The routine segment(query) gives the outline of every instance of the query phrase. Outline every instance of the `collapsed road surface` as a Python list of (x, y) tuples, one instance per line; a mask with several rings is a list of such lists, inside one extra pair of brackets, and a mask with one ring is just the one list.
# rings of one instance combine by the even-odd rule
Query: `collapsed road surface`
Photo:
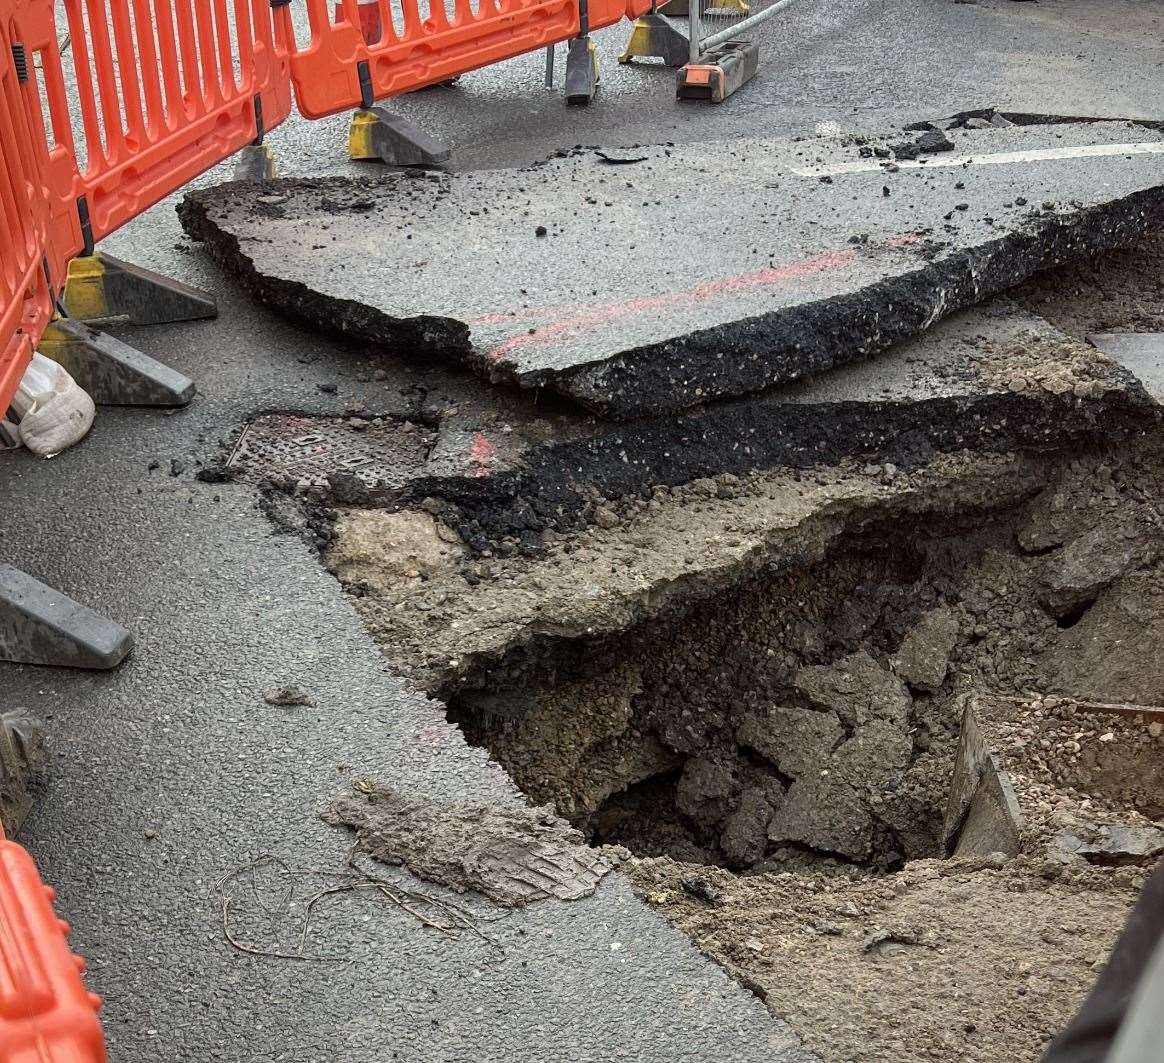
[[(646, 416), (752, 392), (879, 353), (960, 309), (1073, 257), (1131, 243), (1164, 224), (1164, 134), (1147, 122), (1053, 123), (1018, 127), (935, 129), (870, 136), (813, 137), (643, 149), (632, 155), (585, 152), (521, 170), (347, 181), (342, 179), (234, 185), (190, 194), (181, 208), (185, 226), (260, 299), (300, 320), (407, 356), (461, 359), (492, 379), (555, 390), (608, 417)], [(722, 210), (707, 209), (709, 184)]]
[[(9, 698), (48, 719), (50, 766), (24, 833), (89, 964), (113, 1057), (135, 1063), (171, 1058), (332, 1063), (336, 1061), (806, 1059), (757, 996), (847, 1061), (880, 1042), (890, 1058), (1008, 1056), (1021, 1018), (1023, 1063), (1080, 997), (1100, 964), (1141, 868), (1077, 870), (1030, 893), (1027, 861), (1001, 871), (944, 861), (933, 889), (921, 868), (821, 890), (814, 875), (780, 880), (805, 903), (783, 906), (770, 876), (664, 864), (608, 874), (593, 897), (498, 914), (472, 896), (454, 895), (501, 951), (467, 928), (453, 936), (420, 924), (382, 896), (350, 890), (315, 906), (307, 943), (324, 961), (243, 954), (223, 937), (223, 895), (231, 897), (229, 927), (242, 943), (296, 951), (308, 898), (337, 880), (319, 874), (289, 898), (291, 870), (344, 871), (353, 837), (318, 817), (366, 777), (427, 802), (523, 810), (522, 796), (445, 715), (395, 674), (412, 645), (395, 650), (372, 614), (381, 604), (364, 555), (376, 546), (410, 622), (440, 610), (441, 574), (427, 597), (416, 592), (446, 552), (466, 585), (512, 591), (518, 641), (538, 628), (537, 601), (552, 604), (559, 585), (538, 571), (517, 575), (500, 553), (505, 536), (466, 559), (426, 509), (343, 511), (332, 494), (302, 510), (294, 493), (268, 492), (266, 510), (319, 545), (351, 594), (320, 569), (315, 552), (255, 512), (252, 482), (194, 483), (194, 472), (220, 463), (259, 414), (295, 410), (303, 438), (320, 423), (391, 441), (393, 468), (418, 460), (430, 476), (504, 466), (506, 441), (528, 424), (550, 445), (596, 430), (571, 415), (559, 438), (551, 409), (416, 359), (411, 363), (290, 326), (240, 294), (236, 281), (188, 245), (168, 201), (102, 245), (112, 252), (215, 293), (221, 316), (210, 323), (118, 333), (199, 380), (199, 399), (174, 415), (106, 408), (85, 444), (47, 464), (9, 454), (4, 474), (4, 557), (134, 629), (139, 651), (113, 676), (5, 668)], [(671, 71), (614, 67), (622, 29), (598, 36), (607, 61), (600, 107), (565, 117), (556, 94), (540, 94), (540, 55), (468, 75), (456, 85), (392, 102), (455, 145), (457, 165), (517, 165), (577, 143), (793, 134), (826, 119), (860, 133), (992, 103), (1013, 111), (1151, 117), (1161, 114), (1158, 18), (1151, 4), (981, 1), (976, 5), (876, 2), (795, 4), (767, 36), (771, 65), (729, 109), (691, 110), (674, 104)], [(680, 493), (688, 508), (671, 507), (669, 489), (617, 505), (593, 499), (577, 551), (563, 541), (557, 571), (589, 558), (574, 600), (609, 605), (607, 577), (635, 556), (655, 553), (666, 570), (642, 587), (642, 600), (727, 584), (768, 523), (768, 503), (708, 474)], [(1139, 650), (1113, 658), (1097, 689), (1150, 698), (1159, 627), (1142, 622), (1143, 574), (1119, 579), (1065, 635), (1057, 660), (1076, 662), (1063, 683), (1077, 691), (1112, 638)], [(269, 138), (284, 174), (371, 173), (342, 159), (346, 115), (321, 125), (290, 122)], [(1162, 262), (1129, 256), (1120, 275), (1051, 274), (1035, 294), (1039, 314), (1118, 287), (1134, 269), (1158, 280)], [(996, 455), (983, 462), (982, 494), (960, 489), (953, 502), (1007, 505), (1037, 488), (1041, 466)], [(976, 600), (976, 639), (1001, 666), (1012, 655), (1002, 578)], [(1102, 462), (1082, 469), (1083, 492), (1118, 510), (1138, 479)], [(1162, 327), (1164, 306), (1138, 292), (1128, 315), (1098, 307), (1086, 330)], [(850, 485), (906, 498), (918, 472), (894, 472), (851, 458)], [(862, 941), (937, 910), (945, 940)], [(986, 971), (998, 992), (967, 997), (949, 975), (964, 956)], [(486, 743), (490, 691), (482, 686), (456, 705)], [(1085, 418), (1106, 399), (1084, 397), (1076, 410), (1040, 387), (1025, 400)], [(1007, 933), (985, 964), (980, 925), (995, 924), (1008, 902)], [(645, 614), (610, 610), (613, 641)], [(621, 524), (637, 509), (661, 515), (657, 529)], [(1132, 389), (1112, 394), (1118, 416), (1137, 413)], [(296, 683), (314, 704), (265, 696)], [(504, 636), (479, 661), (484, 672), (511, 647)], [(305, 478), (342, 481), (324, 457)], [(419, 889), (403, 871), (378, 868), (401, 888)], [(716, 201), (714, 174), (699, 190), (701, 208)], [(773, 990), (796, 985), (797, 1015)], [(713, 528), (716, 500), (739, 505)], [(791, 926), (776, 949), (765, 934)], [(1072, 454), (1098, 445), (1074, 436)], [(1059, 550), (1048, 531), (1036, 549)], [(689, 946), (686, 932), (724, 971)], [(993, 402), (974, 387), (971, 406)], [(1088, 889), (1088, 874), (1115, 888)]]
[(1101, 435), (1109, 440), (1131, 437), (1159, 420), (1159, 408), (1133, 374), (1080, 340), (1066, 336), (1038, 317), (1002, 299), (953, 317), (884, 355), (754, 397), (717, 404), (692, 413), (614, 425), (564, 413), (540, 417), (532, 411), (468, 402), (447, 413), (432, 406), (397, 420), (363, 409), (346, 418), (313, 419), (291, 414), (264, 414), (245, 428), (222, 474), (285, 487), (319, 507), (395, 508), (423, 501), (475, 549), (538, 551), (547, 532), (568, 531), (610, 517), (606, 499), (643, 496), (661, 487), (679, 486), (708, 473), (739, 475), (777, 467), (806, 469), (852, 457), (914, 469), (941, 453), (960, 451), (1054, 450)]

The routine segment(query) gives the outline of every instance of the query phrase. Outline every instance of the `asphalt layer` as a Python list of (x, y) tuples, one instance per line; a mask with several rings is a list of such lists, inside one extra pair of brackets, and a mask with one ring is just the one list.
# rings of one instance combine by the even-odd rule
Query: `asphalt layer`
[[(298, 539), (273, 534), (249, 486), (196, 484), (192, 472), (221, 458), (241, 425), (263, 410), (339, 416), (353, 400), (400, 418), (490, 404), (503, 412), (517, 401), (450, 367), (385, 358), (366, 348), (303, 333), (258, 307), (182, 238), (171, 200), (104, 242), (104, 249), (217, 294), (217, 321), (116, 332), (199, 381), (199, 397), (181, 412), (102, 409), (86, 442), (48, 463), (20, 453), (2, 455), (2, 557), (133, 629), (138, 649), (116, 673), (98, 675), (0, 664), (10, 705), (27, 704), (47, 718), (51, 766), (21, 837), (58, 893), (57, 907), (89, 961), (88, 985), (103, 995), (111, 1058), (134, 1063), (161, 1059), (288, 1060), (780, 1060), (785, 1036), (756, 1001), (634, 900), (617, 873), (584, 902), (539, 905), (487, 928), (505, 954), (466, 934), (448, 942), (384, 905), (341, 899), (317, 914), (311, 945), (344, 952), (350, 963), (317, 963), (243, 956), (225, 943), (214, 881), (264, 851), (319, 868), (342, 865), (350, 838), (316, 819), (324, 803), (360, 776), (378, 778), (410, 794), (516, 802), (512, 787), (445, 722), (443, 713), (392, 677), (339, 589)], [(594, 108), (569, 110), (540, 87), (541, 57), (529, 56), (392, 104), (453, 144), (457, 166), (518, 165), (580, 142), (609, 144), (801, 133), (820, 120), (867, 130), (991, 104), (1019, 111), (1154, 117), (1162, 112), (1160, 11), (1154, 4), (985, 1), (976, 5), (874, 1), (842, 5), (804, 0), (768, 28), (760, 76), (723, 108), (675, 104), (672, 71), (606, 66), (602, 94)], [(346, 116), (319, 123), (291, 120), (269, 137), (285, 175), (376, 173), (341, 159)], [(235, 893), (240, 914), (267, 903), (283, 943), (295, 944), (295, 918), (281, 918), (286, 882), (262, 875), (260, 888)], [(267, 706), (260, 691), (290, 681), (309, 689), (317, 709)], [(625, 28), (598, 35), (607, 59), (625, 41)], [(229, 162), (201, 178), (202, 185), (230, 179)], [(713, 209), (713, 185), (699, 202)]]
[(648, 495), (657, 485), (682, 485), (712, 470), (740, 475), (776, 467), (807, 468), (853, 458), (912, 470), (940, 453), (966, 449), (982, 452), (1058, 449), (1100, 439), (1116, 441), (1155, 423), (1161, 411), (1134, 375), (1004, 299), (960, 313), (876, 360), (864, 361), (757, 397), (716, 404), (685, 416), (639, 420), (627, 425), (543, 419), (499, 420), (491, 409), (460, 408), (426, 432), (397, 425), (372, 427), (366, 417), (316, 422), (297, 416), (264, 415), (249, 430), (245, 444), (230, 460), (232, 472), (258, 482), (276, 482), (317, 504), (373, 508), (442, 503), (441, 515), (472, 548), (483, 550), (518, 541), (526, 551), (538, 551), (545, 530), (567, 531), (585, 524), (593, 515), (595, 492), (608, 499)]
[[(1164, 134), (1131, 122), (950, 130), (931, 134), (939, 151), (895, 164), (928, 139), (916, 133), (841, 140), (826, 136), (645, 149), (612, 165), (607, 154), (581, 153), (534, 167), (454, 176), (241, 184), (191, 194), (181, 208), (184, 224), (261, 299), (297, 318), (407, 356), (459, 358), (495, 380), (551, 389), (615, 420), (652, 415), (752, 392), (878, 353), (943, 317), (1069, 258), (1132, 242), (1164, 223)], [(692, 210), (711, 181), (724, 211)]]

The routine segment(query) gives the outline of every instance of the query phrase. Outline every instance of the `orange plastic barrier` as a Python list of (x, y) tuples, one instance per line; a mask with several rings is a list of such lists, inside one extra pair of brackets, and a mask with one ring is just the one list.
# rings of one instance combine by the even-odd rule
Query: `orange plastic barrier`
[[(399, 12), (389, 0), (378, 0), (382, 30), (379, 41), (366, 42), (357, 0), (339, 0), (335, 4), (342, 16), (333, 21), (329, 16), (330, 0), (305, 0), (311, 38), (304, 48), (297, 44), (288, 0), (273, 0), (280, 41), (289, 54), (298, 111), (314, 119), (443, 81), (469, 71), (575, 37), (581, 30), (580, 0), (426, 0), (427, 14), (422, 12), (419, 0), (398, 0)], [(586, 10), (589, 30), (641, 15), (650, 9), (650, 0), (589, 0)]]
[(53, 891), (42, 883), (32, 859), (22, 847), (5, 839), (0, 831), (0, 1049), (4, 1063), (104, 1063), (106, 1056), (102, 1032), (97, 1016), (101, 998), (87, 992), (81, 978), (85, 961), (70, 951), (66, 939), (68, 924), (56, 918), (51, 905)]
[(35, 345), (52, 314), (53, 286), (49, 271), (61, 263), (48, 261), (52, 220), (44, 175), (47, 157), (38, 143), (31, 120), (28, 60), (11, 36), (12, 21), (0, 16), (0, 210), (0, 413), (6, 410), (31, 357)]
[[(6, 410), (33, 349), (50, 317), (52, 301), (63, 289), (69, 260), (199, 174), (260, 137), (287, 117), (291, 100), (288, 58), (275, 43), (268, 0), (214, 0), (63, 0), (65, 26), (58, 25), (53, 0), (0, 0), (0, 369), (0, 412)], [(71, 48), (67, 67), (57, 45), (67, 32)], [(71, 107), (66, 85), (75, 86), (75, 104)]]
[[(227, 0), (64, 0), (83, 134), (84, 161), (76, 188), (83, 222), (87, 211), (90, 241), (101, 238), (284, 120), (290, 109), (287, 58), (275, 48), (268, 0), (233, 0), (228, 11)], [(73, 152), (63, 86), (49, 86), (48, 107), (56, 137)]]

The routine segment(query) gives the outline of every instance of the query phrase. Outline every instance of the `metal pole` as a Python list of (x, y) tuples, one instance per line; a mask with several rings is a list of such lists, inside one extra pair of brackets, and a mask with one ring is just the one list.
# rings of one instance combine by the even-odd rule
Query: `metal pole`
[(702, 51), (701, 45), (702, 29), (700, 6), (703, 0), (689, 0), (689, 62), (693, 64), (699, 63)]
[(545, 48), (545, 87), (553, 90), (554, 82), (555, 47), (552, 43)]
[[(740, 22), (729, 28), (714, 34), (701, 42), (701, 48), (705, 51), (729, 40), (736, 38), (742, 31), (766, 21), (776, 13), (791, 4), (793, 0), (777, 0), (772, 5), (759, 12), (744, 19)], [(693, 31), (692, 41), (693, 63), (695, 60), (695, 36)], [(698, 19), (693, 17), (692, 22), (693, 30), (698, 23)], [(699, 0), (691, 0), (693, 12)]]

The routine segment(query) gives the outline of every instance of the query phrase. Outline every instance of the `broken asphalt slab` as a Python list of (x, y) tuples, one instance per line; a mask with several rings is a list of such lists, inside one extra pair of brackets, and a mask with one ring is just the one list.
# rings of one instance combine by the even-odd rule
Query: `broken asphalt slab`
[(758, 391), (874, 355), (949, 315), (1067, 259), (1131, 242), (1164, 224), (1163, 133), (1141, 122), (1094, 122), (946, 131), (950, 149), (895, 162), (890, 144), (914, 143), (923, 134), (888, 131), (884, 137), (768, 139), (644, 149), (641, 163), (614, 167), (585, 151), (525, 169), (352, 181), (342, 178), (228, 185), (190, 193), (179, 207), (184, 225), (259, 298), (297, 319), (412, 357), (459, 359), (497, 381), (555, 390), (608, 418), (625, 419), (668, 412)]
[(230, 461), (239, 476), (306, 490), (344, 507), (389, 508), (424, 500), (473, 547), (482, 550), (510, 536), (532, 546), (547, 529), (563, 531), (603, 516), (597, 500), (646, 495), (659, 485), (676, 486), (704, 477), (784, 467), (802, 469), (852, 458), (916, 469), (937, 454), (958, 451), (1054, 450), (1096, 439), (1123, 439), (1159, 421), (1160, 409), (1135, 377), (1089, 345), (1067, 337), (1044, 321), (1003, 299), (961, 313), (873, 361), (862, 362), (752, 398), (734, 400), (682, 415), (614, 426), (589, 419), (498, 420), (487, 410), (459, 410), (433, 427), (265, 415), (247, 427)]

